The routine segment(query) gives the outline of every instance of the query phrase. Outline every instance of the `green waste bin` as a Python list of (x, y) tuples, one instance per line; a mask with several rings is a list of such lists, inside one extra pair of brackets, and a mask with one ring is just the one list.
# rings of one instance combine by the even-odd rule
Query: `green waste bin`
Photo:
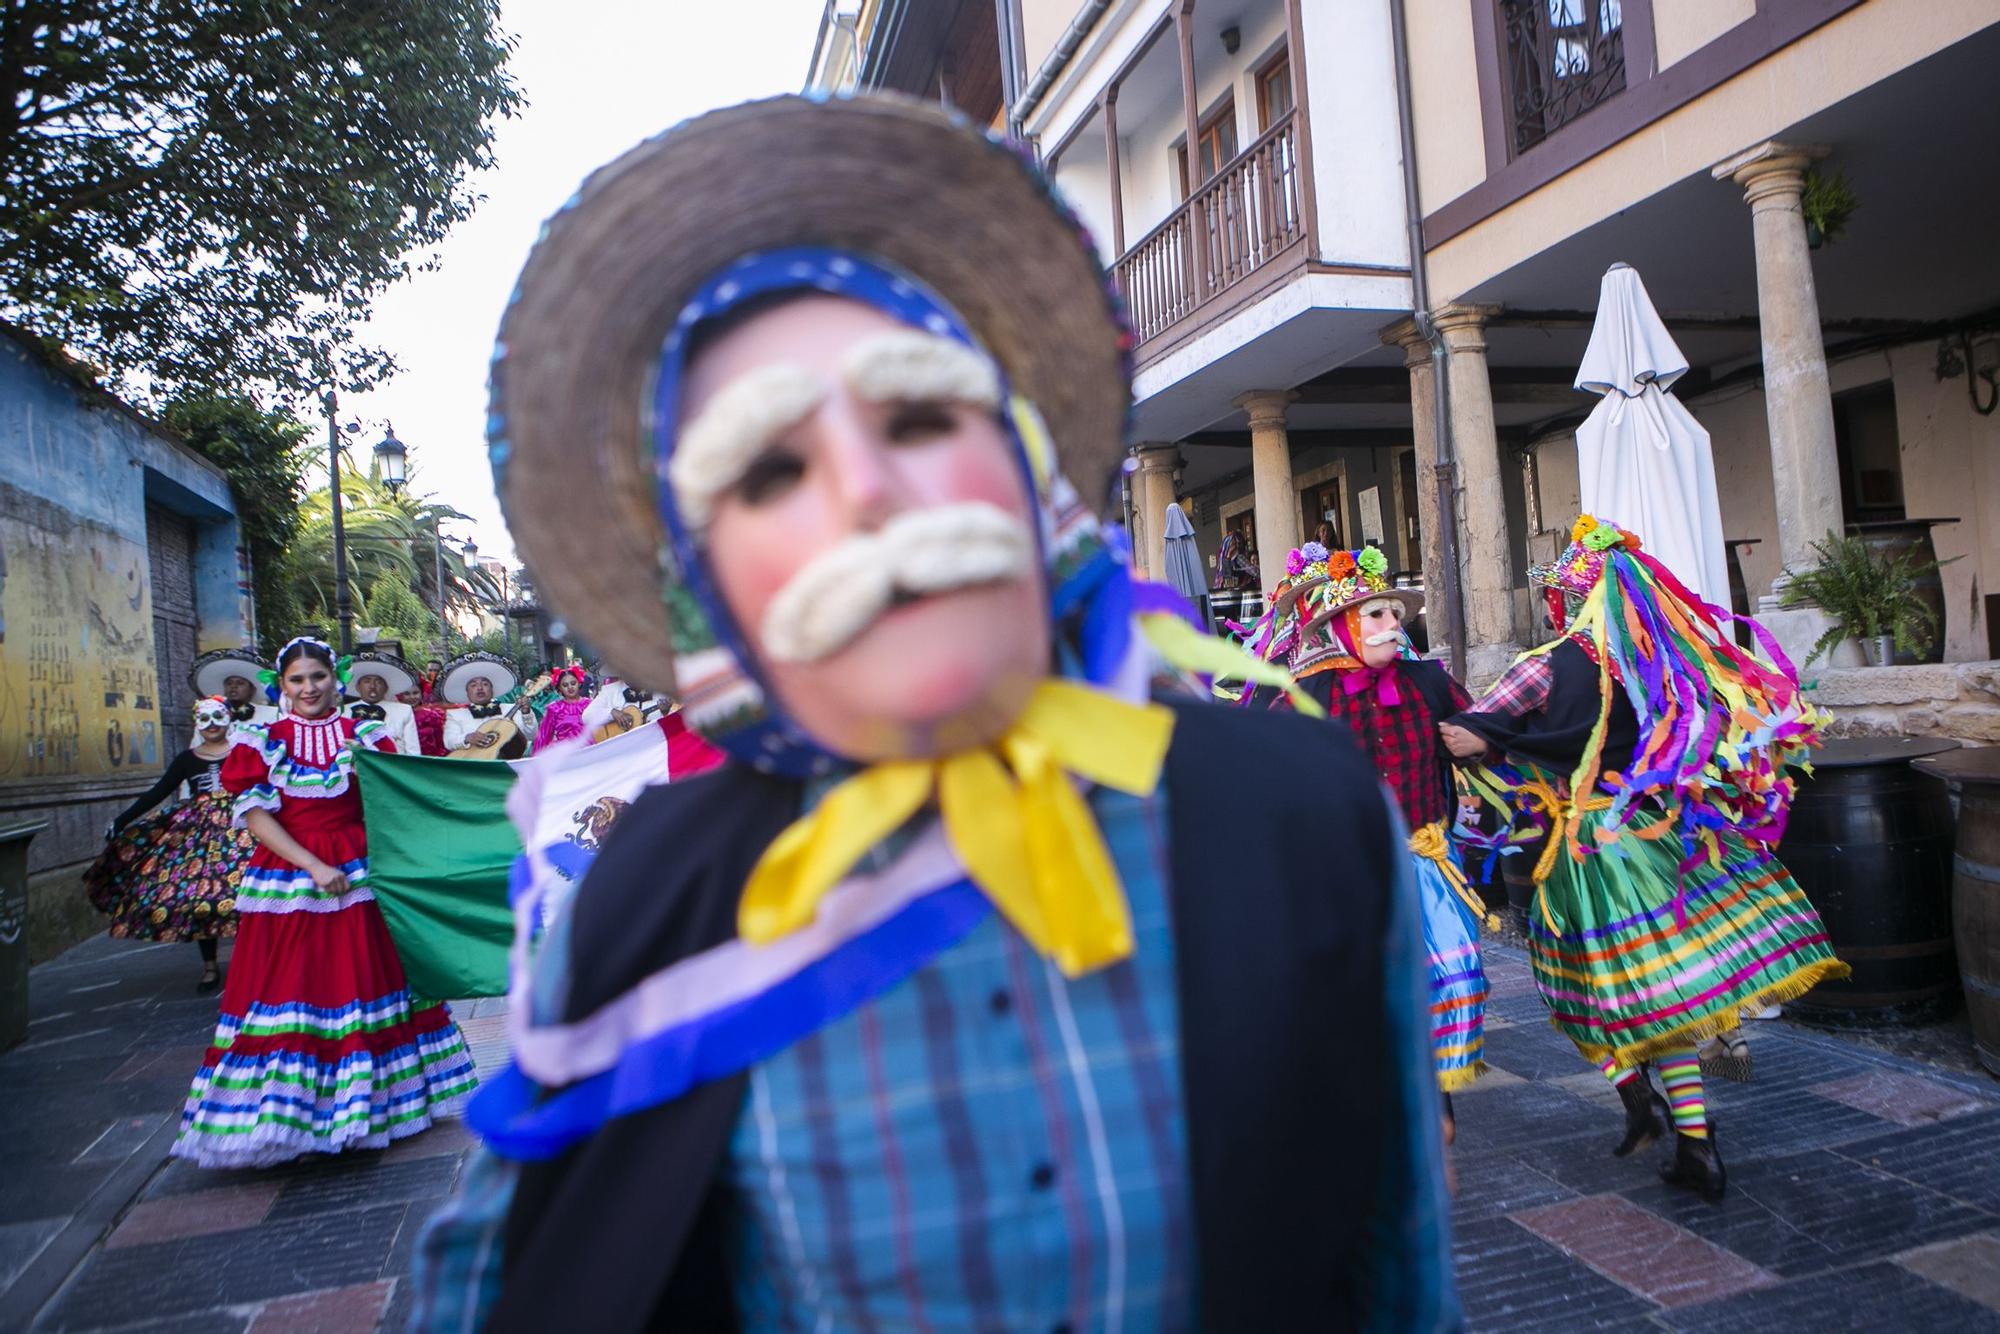
[(30, 840), (47, 826), (45, 821), (25, 821), (0, 825), (0, 1052), (10, 1048), (24, 1039), (29, 1023), (29, 963), (27, 950), (28, 886), (27, 857)]

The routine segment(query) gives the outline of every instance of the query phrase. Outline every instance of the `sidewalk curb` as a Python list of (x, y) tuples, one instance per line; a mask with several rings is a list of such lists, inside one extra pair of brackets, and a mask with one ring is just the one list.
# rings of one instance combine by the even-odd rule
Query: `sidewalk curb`
[(106, 1178), (71, 1219), (4, 1291), (0, 1291), (0, 1329), (25, 1330), (34, 1326), (92, 1250), (167, 1162), (168, 1151), (179, 1132), (181, 1115), (178, 1109), (164, 1115), (158, 1128)]

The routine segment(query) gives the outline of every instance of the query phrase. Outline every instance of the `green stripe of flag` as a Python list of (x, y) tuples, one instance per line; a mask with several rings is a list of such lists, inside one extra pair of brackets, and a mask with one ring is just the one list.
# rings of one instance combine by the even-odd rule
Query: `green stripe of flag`
[(506, 763), (399, 755), (355, 748), (371, 863), (368, 881), (393, 936), (413, 995), (434, 999), (498, 996), (506, 993), (513, 920), (508, 901), (508, 871), (523, 846), (505, 811), (505, 800), (517, 777)]

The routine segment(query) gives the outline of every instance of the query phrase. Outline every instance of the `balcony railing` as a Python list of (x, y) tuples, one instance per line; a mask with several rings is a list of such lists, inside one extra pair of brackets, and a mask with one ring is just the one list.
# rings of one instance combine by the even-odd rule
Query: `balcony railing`
[(1621, 0), (1497, 0), (1504, 34), (1506, 91), (1512, 123), (1512, 151), (1518, 155), (1626, 87)]
[(1232, 160), (1116, 262), (1115, 275), (1140, 342), (1154, 338), (1304, 240), (1296, 108), (1278, 120), (1265, 134)]

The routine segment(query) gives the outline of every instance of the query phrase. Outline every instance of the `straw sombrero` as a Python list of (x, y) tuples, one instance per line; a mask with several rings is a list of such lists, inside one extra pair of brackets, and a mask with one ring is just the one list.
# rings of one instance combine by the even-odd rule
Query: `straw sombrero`
[(249, 649), (221, 649), (202, 654), (191, 665), (189, 677), (190, 688), (197, 699), (220, 695), (227, 677), (239, 676), (257, 686), (262, 672), (270, 670), (271, 665)]
[(403, 659), (386, 653), (365, 652), (353, 655), (347, 679), (350, 684), (367, 675), (379, 675), (386, 681), (391, 698), (419, 689), (417, 674)]
[(660, 515), (648, 397), (666, 336), (693, 293), (720, 269), (749, 253), (802, 245), (854, 250), (919, 280), (957, 312), (1047, 422), (1063, 471), (1087, 499), (1103, 495), (1123, 451), (1130, 343), (1090, 241), (1038, 171), (1014, 149), (928, 103), (875, 95), (827, 101), (782, 97), (708, 113), (636, 148), (590, 177), (572, 202), (546, 225), (504, 317), (492, 372), (491, 454), (510, 529), (547, 603), (624, 677), (672, 692), (674, 647), (662, 605), (667, 538)]
[(473, 652), (454, 658), (442, 668), (438, 678), (437, 690), (448, 703), (462, 704), (467, 702), (466, 687), (472, 679), (483, 677), (491, 682), (496, 696), (504, 694), (518, 684), (518, 677), (512, 666), (499, 656), (485, 652)]

